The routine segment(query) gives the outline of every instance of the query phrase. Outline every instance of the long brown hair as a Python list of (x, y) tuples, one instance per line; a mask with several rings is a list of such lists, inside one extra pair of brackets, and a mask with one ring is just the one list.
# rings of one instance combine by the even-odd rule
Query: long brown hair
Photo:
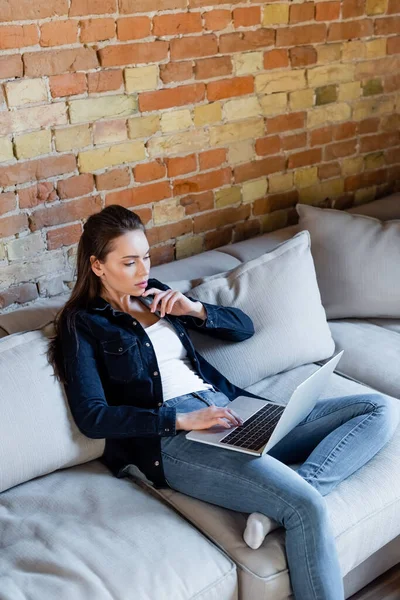
[(93, 271), (91, 267), (90, 256), (94, 255), (99, 261), (104, 262), (107, 256), (114, 248), (113, 240), (130, 231), (140, 230), (145, 232), (145, 226), (137, 214), (117, 204), (113, 204), (90, 216), (83, 227), (83, 232), (78, 243), (76, 267), (76, 282), (68, 300), (56, 315), (54, 321), (55, 335), (50, 340), (46, 358), (53, 367), (55, 376), (60, 382), (65, 383), (66, 365), (63, 357), (62, 342), (62, 324), (65, 318), (68, 330), (74, 334), (79, 347), (79, 343), (76, 333), (76, 316), (79, 311), (87, 308), (91, 300), (101, 293), (102, 285), (100, 279)]

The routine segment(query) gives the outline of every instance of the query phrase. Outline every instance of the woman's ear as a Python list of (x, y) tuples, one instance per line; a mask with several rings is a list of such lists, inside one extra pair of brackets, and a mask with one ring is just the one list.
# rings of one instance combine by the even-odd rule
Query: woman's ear
[(90, 261), (92, 270), (96, 275), (100, 277), (103, 275), (102, 268), (101, 268), (99, 260), (93, 255), (90, 256)]

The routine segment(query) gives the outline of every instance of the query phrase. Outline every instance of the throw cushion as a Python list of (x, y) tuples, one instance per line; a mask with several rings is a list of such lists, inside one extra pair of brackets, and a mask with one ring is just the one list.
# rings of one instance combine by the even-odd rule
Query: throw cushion
[(310, 246), (310, 236), (308, 232), (299, 232), (292, 238), (278, 245), (274, 250), (242, 264), (229, 271), (196, 280), (197, 285), (186, 293), (189, 298), (219, 305), (238, 307), (251, 317), (256, 333), (246, 341), (232, 342), (211, 338), (197, 331), (190, 330), (190, 335), (196, 348), (204, 358), (217, 368), (231, 381), (240, 387), (247, 387), (268, 376), (308, 363), (331, 357), (335, 347), (321, 302)]
[(311, 237), (311, 248), (323, 305), (328, 319), (373, 317), (396, 318), (400, 317), (400, 220), (382, 221), (370, 216), (352, 214), (340, 210), (320, 208), (303, 204), (297, 204), (296, 208), (299, 215), (299, 230), (308, 230)]

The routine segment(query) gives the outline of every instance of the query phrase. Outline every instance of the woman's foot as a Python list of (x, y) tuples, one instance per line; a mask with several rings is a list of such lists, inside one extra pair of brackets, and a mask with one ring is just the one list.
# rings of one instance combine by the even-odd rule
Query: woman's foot
[(255, 512), (250, 514), (247, 520), (246, 528), (243, 534), (243, 538), (247, 545), (253, 549), (258, 549), (262, 544), (267, 534), (281, 525), (264, 514)]

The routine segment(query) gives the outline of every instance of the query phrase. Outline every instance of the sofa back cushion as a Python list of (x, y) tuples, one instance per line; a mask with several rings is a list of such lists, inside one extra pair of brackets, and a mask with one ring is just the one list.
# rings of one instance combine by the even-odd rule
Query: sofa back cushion
[(212, 338), (196, 331), (190, 330), (190, 335), (196, 348), (204, 358), (217, 368), (235, 385), (246, 387), (268, 376), (308, 363), (328, 358), (333, 354), (335, 347), (321, 302), (310, 246), (310, 234), (305, 231), (282, 243), (275, 249), (226, 272), (198, 280), (197, 285), (186, 293), (194, 299), (220, 305), (238, 307), (248, 314), (253, 321), (255, 332), (251, 338), (240, 342), (229, 342)]
[(60, 469), (87, 462), (101, 456), (104, 450), (104, 440), (90, 439), (83, 435), (76, 426), (70, 411), (63, 385), (59, 383), (53, 375), (53, 369), (48, 362), (46, 355), (49, 338), (40, 330), (10, 335), (0, 340), (0, 492), (26, 481)]

